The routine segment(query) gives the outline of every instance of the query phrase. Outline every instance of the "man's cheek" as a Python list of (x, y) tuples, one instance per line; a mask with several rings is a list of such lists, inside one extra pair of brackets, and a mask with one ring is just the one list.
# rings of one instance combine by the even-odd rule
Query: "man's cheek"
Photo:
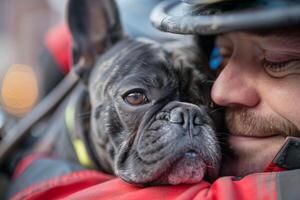
[(265, 92), (263, 98), (265, 102), (261, 102), (264, 104), (264, 108), (267, 112), (275, 114), (278, 118), (282, 118), (292, 124), (300, 130), (300, 89), (299, 91), (300, 83), (300, 76), (296, 76), (292, 77), (291, 76), (283, 79), (270, 80), (264, 85), (260, 89)]
[[(293, 99), (293, 95), (290, 95), (288, 99), (288, 96), (285, 101), (282, 101), (282, 103), (278, 103), (278, 105), (277, 105), (279, 112), (278, 110), (279, 115), (284, 118), (295, 126), (300, 130), (300, 96), (297, 98)], [(297, 101), (294, 100), (298, 99), (297, 100)]]

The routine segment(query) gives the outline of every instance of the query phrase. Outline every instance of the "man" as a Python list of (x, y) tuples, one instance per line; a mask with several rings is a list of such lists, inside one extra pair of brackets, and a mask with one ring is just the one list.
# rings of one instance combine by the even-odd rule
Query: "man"
[(234, 153), (234, 158), (230, 158), (224, 163), (223, 172), (224, 175), (234, 175), (243, 176), (250, 173), (263, 171), (266, 166), (271, 162), (284, 143), (287, 136), (294, 136), (299, 137), (300, 117), (296, 114), (300, 112), (299, 102), (300, 94), (297, 89), (300, 85), (298, 77), (300, 70), (300, 33), (298, 29), (290, 34), (283, 31), (268, 35), (263, 34), (231, 33), (217, 37), (217, 46), (221, 49), (224, 59), (223, 67), (220, 71), (211, 93), (213, 101), (219, 105), (227, 107), (226, 112), (226, 123), (230, 132), (229, 140), (229, 144)]
[[(58, 185), (57, 181), (65, 181), (61, 178), (54, 179), (41, 183), (47, 186), (41, 191), (37, 185), (32, 187), (27, 190), (30, 195), (20, 194), (14, 198), (40, 199), (46, 197), (72, 199), (231, 199), (298, 199), (300, 195), (299, 185), (300, 175), (300, 164), (299, 159), (300, 151), (299, 138), (300, 119), (299, 114), (300, 110), (299, 103), (300, 93), (298, 89), (300, 85), (299, 77), (300, 67), (300, 10), (299, 3), (291, 1), (240, 1), (225, 1), (209, 4), (205, 1), (187, 1), (190, 5), (182, 3), (179, 12), (174, 14), (176, 4), (165, 4), (157, 8), (153, 16), (154, 23), (161, 28), (170, 32), (200, 34), (219, 34), (215, 39), (215, 46), (219, 49), (219, 53), (222, 58), (211, 94), (213, 101), (220, 106), (225, 106), (226, 123), (230, 134), (228, 136), (229, 151), (225, 153), (221, 173), (224, 177), (219, 178), (211, 184), (204, 182), (192, 185), (170, 186), (160, 186), (144, 188), (140, 188), (129, 185), (118, 179), (99, 173), (87, 171), (74, 172), (72, 181), (66, 181), (64, 185)], [(79, 177), (87, 177), (78, 181)]]

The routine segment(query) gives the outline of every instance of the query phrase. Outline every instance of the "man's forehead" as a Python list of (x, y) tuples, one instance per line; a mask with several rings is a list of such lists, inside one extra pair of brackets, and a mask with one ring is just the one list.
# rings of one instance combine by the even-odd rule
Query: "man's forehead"
[(217, 41), (220, 40), (225, 40), (223, 39), (230, 40), (236, 38), (235, 35), (236, 34), (245, 34), (251, 37), (256, 37), (260, 38), (265, 39), (271, 38), (275, 40), (276, 39), (279, 41), (290, 43), (291, 43), (300, 47), (300, 28), (281, 28), (283, 29), (265, 30), (259, 30), (243, 32), (235, 32), (227, 33), (222, 35), (218, 35), (217, 37)]

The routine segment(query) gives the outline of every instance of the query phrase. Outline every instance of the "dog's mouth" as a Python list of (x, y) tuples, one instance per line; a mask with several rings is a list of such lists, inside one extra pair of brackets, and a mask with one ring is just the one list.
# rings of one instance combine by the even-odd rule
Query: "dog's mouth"
[[(198, 183), (205, 178), (210, 178), (212, 174), (217, 176), (219, 165), (217, 152), (214, 153), (208, 149), (206, 149), (198, 148), (204, 145), (197, 142), (197, 145), (186, 141), (184, 137), (181, 141), (183, 144), (166, 145), (161, 151), (151, 153), (152, 157), (143, 156), (136, 152), (136, 153), (129, 154), (132, 156), (126, 158), (127, 162), (125, 161), (122, 169), (118, 171), (117, 175), (125, 181), (134, 184), (143, 186), (160, 185), (168, 185), (189, 184)], [(170, 149), (174, 149), (171, 152)]]
[(174, 185), (183, 184), (190, 184), (200, 182), (203, 178), (206, 172), (207, 166), (206, 164), (199, 153), (193, 150), (189, 150), (177, 159), (174, 161), (169, 163), (169, 166), (162, 166), (160, 167), (165, 167), (165, 171), (155, 180), (154, 179), (153, 183), (158, 183), (163, 184), (165, 183)]

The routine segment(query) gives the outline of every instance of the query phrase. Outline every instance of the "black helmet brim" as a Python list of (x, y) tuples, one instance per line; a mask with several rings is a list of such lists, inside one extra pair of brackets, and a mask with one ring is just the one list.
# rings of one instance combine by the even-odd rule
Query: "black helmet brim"
[(223, 3), (219, 3), (197, 6), (184, 3), (179, 0), (173, 0), (171, 1), (165, 1), (156, 6), (152, 12), (150, 17), (152, 22), (155, 27), (163, 31), (168, 32), (182, 34), (193, 34), (208, 35), (217, 34), (234, 31), (245, 31), (250, 30), (275, 28), (300, 25), (300, 1), (292, 3), (285, 4), (281, 6), (263, 5), (253, 6), (244, 2), (239, 4), (239, 9), (233, 9), (234, 1), (224, 1)]

